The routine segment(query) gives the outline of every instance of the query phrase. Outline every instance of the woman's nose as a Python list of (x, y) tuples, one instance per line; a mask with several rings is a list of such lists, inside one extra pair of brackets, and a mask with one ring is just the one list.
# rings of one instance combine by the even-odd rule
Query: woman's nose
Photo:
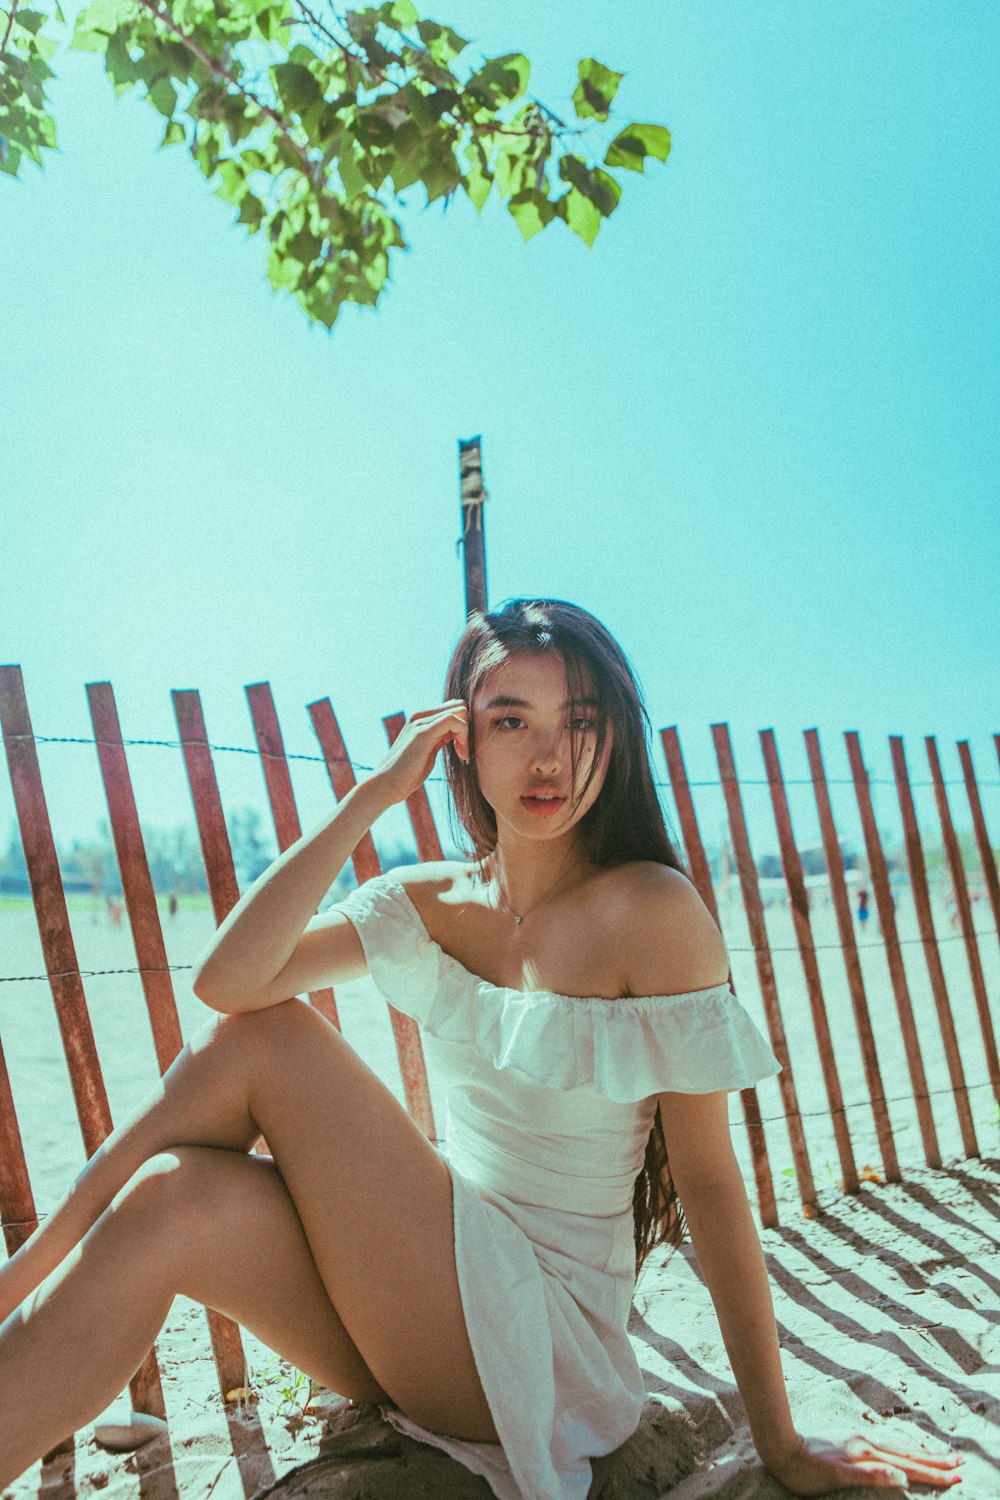
[(563, 760), (563, 734), (538, 738), (532, 749), (532, 762), (537, 773), (557, 774)]

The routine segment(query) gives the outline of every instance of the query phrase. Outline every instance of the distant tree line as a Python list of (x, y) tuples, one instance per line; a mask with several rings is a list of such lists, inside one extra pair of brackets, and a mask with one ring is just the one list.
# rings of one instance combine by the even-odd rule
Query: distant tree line
[[(193, 825), (181, 824), (171, 828), (144, 827), (143, 838), (154, 890), (161, 895), (208, 894), (199, 838)], [(122, 890), (110, 823), (105, 819), (99, 820), (95, 837), (57, 846), (63, 888), (68, 892), (89, 892), (100, 896), (120, 895)], [(239, 883), (243, 890), (252, 883), (278, 855), (275, 839), (259, 811), (247, 805), (226, 816), (230, 842)], [(0, 894), (30, 895), (30, 884), (18, 827), (12, 820), (6, 850), (0, 857)], [(386, 867), (416, 862), (416, 851), (400, 842), (379, 844), (380, 855)]]
[[(168, 829), (145, 827), (143, 835), (154, 890), (161, 895), (207, 894), (207, 887), (199, 839), (193, 825), (181, 824)], [(109, 820), (101, 819), (93, 839), (77, 839), (58, 850), (64, 889), (68, 892), (90, 892), (104, 896), (121, 894), (121, 885)], [(245, 890), (277, 856), (277, 842), (259, 810), (245, 805), (226, 817), (239, 884)], [(30, 895), (30, 886), (17, 824), (11, 821), (7, 849), (0, 857), (0, 894)], [(385, 869), (418, 861), (414, 848), (400, 841), (379, 842), (379, 852)], [(976, 876), (981, 875), (978, 850), (972, 830), (957, 833), (965, 870)], [(805, 876), (823, 876), (827, 865), (821, 844), (798, 850)], [(764, 880), (783, 876), (780, 854), (770, 851), (755, 858), (757, 873)], [(943, 846), (925, 846), (925, 863), (929, 872), (947, 871)], [(908, 871), (904, 847), (885, 848), (889, 874)], [(840, 846), (845, 870), (865, 868), (860, 854), (846, 842)], [(713, 877), (719, 877), (720, 851), (708, 850), (708, 859)], [(337, 881), (335, 889), (344, 890), (350, 883), (350, 877)]]

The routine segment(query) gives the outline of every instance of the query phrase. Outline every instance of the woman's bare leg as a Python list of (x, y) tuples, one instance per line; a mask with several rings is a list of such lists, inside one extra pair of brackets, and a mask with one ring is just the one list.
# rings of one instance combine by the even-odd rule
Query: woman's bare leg
[(364, 1402), (385, 1399), (344, 1330), (319, 1277), (293, 1204), (276, 1168), (268, 1159), (208, 1148), (183, 1147), (147, 1161), (71, 1254), (0, 1330), (0, 1485), (6, 1484), (46, 1450), (101, 1411), (132, 1374), (161, 1327), (176, 1290), (231, 1315), (280, 1354), (336, 1392)]
[[(223, 1223), (208, 1252), (203, 1235), (191, 1237), (202, 1259), (185, 1263), (178, 1281), (178, 1236), (159, 1209), (170, 1173), (142, 1165), (196, 1132), (224, 1128), (235, 1156), (263, 1131), (326, 1292), (338, 1370), (353, 1356), (358, 1379), (390, 1395), (407, 1414), (430, 1429), (479, 1440), (495, 1440), (496, 1434), (468, 1342), (454, 1261), (450, 1175), (446, 1166), (396, 1100), (332, 1027), (307, 1006), (293, 1000), (261, 1012), (225, 1018), (206, 1028), (153, 1105), (110, 1138), (101, 1161), (52, 1220), (47, 1254), (67, 1254), (64, 1240), (97, 1215), (133, 1173), (139, 1175), (29, 1304), (0, 1330), (1, 1428), (18, 1431), (47, 1381), (41, 1377), (67, 1327), (112, 1325), (111, 1347), (101, 1364), (75, 1362), (74, 1422), (95, 1415), (132, 1373), (161, 1324), (173, 1292), (195, 1284), (209, 1287), (229, 1241)], [(39, 1419), (66, 1432), (67, 1394), (64, 1374), (59, 1414)], [(20, 1352), (21, 1383), (6, 1376), (13, 1350)], [(88, 1348), (87, 1334), (69, 1334), (69, 1348)], [(127, 1331), (119, 1312), (129, 1307)]]
[(184, 1049), (146, 1100), (109, 1136), (86, 1165), (67, 1196), (10, 1260), (0, 1266), (0, 1323), (60, 1264), (142, 1163), (168, 1145), (193, 1144), (248, 1151), (260, 1132), (248, 1114), (247, 1099), (236, 1082), (220, 1065), (219, 1048), (212, 1045), (224, 1018), (212, 1018)]

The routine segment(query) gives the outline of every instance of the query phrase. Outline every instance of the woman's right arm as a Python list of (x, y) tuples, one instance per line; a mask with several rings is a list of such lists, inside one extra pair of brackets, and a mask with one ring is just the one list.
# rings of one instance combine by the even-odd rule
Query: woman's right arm
[(468, 756), (466, 707), (459, 699), (409, 717), (383, 765), (364, 782), (354, 787), (326, 820), (283, 852), (248, 889), (219, 926), (195, 973), (193, 991), (209, 1007), (227, 1013), (261, 1009), (333, 981), (358, 977), (368, 969), (359, 937), (349, 920), (333, 910), (316, 917), (317, 907), (364, 834), (387, 808), (409, 796), (427, 777), (440, 747), (454, 741), (459, 755)]

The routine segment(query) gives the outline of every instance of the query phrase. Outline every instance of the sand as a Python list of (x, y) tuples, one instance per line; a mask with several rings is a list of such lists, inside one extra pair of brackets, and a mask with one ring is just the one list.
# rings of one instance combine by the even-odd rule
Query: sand
[[(780, 1199), (781, 1227), (762, 1231), (793, 1414), (800, 1430), (833, 1438), (857, 1433), (965, 1452), (962, 1500), (997, 1500), (1000, 1483), (1000, 1157), (911, 1172), (903, 1184), (865, 1183), (856, 1197), (822, 1193), (818, 1218), (806, 1219), (790, 1191)], [(487, 1485), (438, 1453), (398, 1435), (369, 1407), (353, 1407), (322, 1392), (302, 1416), (300, 1401), (277, 1390), (283, 1378), (272, 1357), (247, 1338), (248, 1353), (262, 1397), (252, 1410), (222, 1412), (201, 1309), (178, 1298), (161, 1342), (171, 1434), (128, 1457), (99, 1450), (86, 1430), (77, 1436), (75, 1449), (34, 1467), (4, 1492), (4, 1500), (101, 1498), (111, 1500), (243, 1500), (262, 1491), (285, 1497), (490, 1499)], [(756, 1455), (708, 1294), (688, 1243), (663, 1267), (658, 1253), (638, 1287), (629, 1329), (650, 1396), (640, 1431), (617, 1455), (596, 1464), (592, 1500), (671, 1496), (671, 1500), (775, 1500), (789, 1493), (766, 1473)], [(931, 1494), (924, 1485), (898, 1493)]]
[[(905, 1180), (894, 1184), (866, 1182), (853, 1198), (837, 1190), (838, 1162), (822, 1111), (823, 1093), (798, 959), (786, 909), (767, 911), (785, 1020), (822, 1213), (806, 1219), (793, 1184), (786, 1126), (775, 1079), (758, 1089), (779, 1199), (780, 1227), (762, 1231), (793, 1413), (801, 1429), (832, 1437), (861, 1432), (960, 1447), (966, 1452), (964, 1500), (1000, 1498), (1000, 1163), (996, 1104), (988, 1087), (963, 950), (942, 910), (937, 918), (983, 1156), (964, 1160), (919, 944), (906, 947), (906, 962), (932, 1089), (945, 1170), (926, 1169), (910, 1101), (890, 1106)], [(3, 1493), (6, 1500), (100, 1496), (147, 1500), (245, 1500), (276, 1485), (280, 1495), (489, 1498), (485, 1482), (380, 1424), (375, 1413), (321, 1392), (302, 1413), (306, 1388), (249, 1336), (245, 1341), (259, 1401), (250, 1409), (222, 1409), (202, 1309), (178, 1298), (160, 1343), (170, 1434), (130, 1456), (106, 1454), (84, 1430), (71, 1450), (35, 1467)], [(620, 1454), (597, 1465), (594, 1497), (776, 1497), (788, 1493), (768, 1476), (756, 1457), (711, 1304), (689, 1244), (663, 1265), (657, 1254), (640, 1282), (629, 1328), (651, 1397), (639, 1432)], [(44, 1213), (67, 1188), (84, 1160), (46, 982), (0, 985), (0, 1024), (38, 1208)], [(125, 974), (85, 981), (114, 1117), (119, 1119), (155, 1081), (155, 1063), (136, 976)], [(879, 1161), (832, 913), (818, 900), (814, 917), (828, 1004), (858, 1164)], [(346, 1035), (397, 1094), (401, 1092), (385, 1007), (366, 980), (337, 990)], [(903, 1096), (910, 1091), (876, 932), (861, 956), (888, 1094)], [(125, 968), (135, 963), (127, 926), (111, 930), (104, 914), (77, 907), (71, 914), (82, 968)], [(3, 974), (44, 973), (31, 906), (0, 912)], [(740, 909), (722, 908), (740, 998), (765, 1029)], [(190, 963), (211, 934), (208, 912), (183, 912), (164, 924), (171, 963)], [(175, 978), (183, 1030), (188, 1036), (204, 1015), (179, 972)], [(731, 1095), (730, 1117), (756, 1214), (739, 1097)], [(980, 939), (991, 999), (1000, 986), (996, 939)], [(900, 924), (906, 934), (912, 922), (901, 902)], [(436, 1115), (444, 1111), (431, 1077)]]

